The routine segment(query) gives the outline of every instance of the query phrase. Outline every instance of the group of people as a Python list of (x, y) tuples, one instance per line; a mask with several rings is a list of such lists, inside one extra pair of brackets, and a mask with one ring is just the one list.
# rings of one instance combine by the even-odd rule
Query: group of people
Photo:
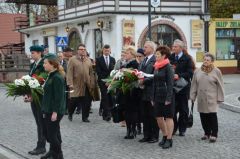
[[(171, 49), (166, 46), (157, 46), (153, 41), (146, 41), (143, 48), (139, 48), (137, 51), (132, 47), (127, 47), (121, 54), (121, 58), (117, 61), (111, 55), (111, 49), (110, 45), (104, 45), (102, 51), (102, 55), (94, 60), (89, 57), (87, 53), (86, 47), (83, 43), (78, 46), (77, 54), (73, 56), (71, 49), (66, 48), (63, 53), (55, 54), (48, 53), (43, 56), (43, 49), (39, 46), (30, 46), (31, 56), (34, 61), (31, 66), (29, 75), (37, 74), (38, 75), (45, 71), (49, 74), (43, 86), (44, 92), (42, 98), (41, 107), (29, 99), (25, 99), (31, 102), (31, 108), (37, 124), (38, 140), (37, 147), (28, 153), (34, 155), (44, 154), (46, 151), (45, 145), (47, 140), (50, 144), (50, 150), (40, 159), (63, 159), (61, 144), (60, 122), (67, 109), (68, 115), (68, 119), (72, 122), (74, 112), (77, 106), (81, 108), (83, 122), (90, 122), (88, 118), (92, 100), (97, 99), (96, 95), (99, 87), (101, 94), (99, 113), (105, 121), (111, 121), (111, 111), (114, 104), (117, 104), (122, 111), (127, 131), (125, 139), (135, 139), (137, 132), (141, 133), (141, 123), (143, 123), (143, 138), (138, 142), (145, 143), (155, 143), (159, 141), (159, 128), (162, 133), (162, 138), (158, 145), (164, 149), (172, 147), (173, 143), (172, 137), (179, 130), (179, 136), (185, 136), (189, 111), (188, 104), (189, 100), (195, 101), (197, 98), (201, 121), (204, 133), (202, 140), (208, 140), (213, 143), (217, 140), (218, 128), (217, 112), (218, 104), (224, 101), (223, 81), (220, 70), (213, 65), (214, 59), (213, 55), (207, 53), (204, 56), (204, 61), (200, 69), (196, 69), (193, 59), (186, 51), (184, 42), (178, 39), (174, 41)], [(102, 80), (107, 78), (113, 69), (128, 68), (137, 69), (145, 73), (154, 75), (151, 77), (145, 77), (139, 80), (139, 88), (135, 88), (124, 94), (118, 90), (114, 96), (107, 92), (108, 84)], [(188, 84), (179, 92), (174, 92), (174, 82), (184, 77)], [(30, 98), (29, 96), (24, 98)]]

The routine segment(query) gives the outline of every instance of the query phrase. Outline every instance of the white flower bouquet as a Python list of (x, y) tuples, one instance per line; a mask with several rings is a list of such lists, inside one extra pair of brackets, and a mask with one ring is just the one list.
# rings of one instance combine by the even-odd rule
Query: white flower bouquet
[(29, 99), (31, 99), (36, 103), (39, 105), (40, 105), (40, 101), (39, 96), (43, 94), (43, 90), (38, 80), (35, 78), (28, 75), (26, 75), (18, 79), (14, 80), (14, 82), (13, 83), (9, 83), (5, 84), (7, 88), (7, 94), (6, 92), (7, 97), (12, 96), (14, 97), (14, 99), (19, 96), (25, 96), (27, 95)]

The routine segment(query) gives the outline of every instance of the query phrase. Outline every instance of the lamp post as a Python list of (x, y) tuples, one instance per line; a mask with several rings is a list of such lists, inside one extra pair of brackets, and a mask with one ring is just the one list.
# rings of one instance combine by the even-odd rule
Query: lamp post
[(210, 18), (211, 18), (209, 13), (207, 13), (209, 12), (205, 13), (203, 17), (204, 23), (204, 50), (207, 52), (209, 52), (209, 24)]
[(151, 0), (148, 0), (148, 40), (151, 40)]

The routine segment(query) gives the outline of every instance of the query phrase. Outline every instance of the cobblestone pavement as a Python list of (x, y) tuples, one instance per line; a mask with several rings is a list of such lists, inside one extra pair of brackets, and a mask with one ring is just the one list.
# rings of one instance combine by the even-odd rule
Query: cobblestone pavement
[[(69, 122), (66, 116), (63, 119), (61, 123), (61, 127), (63, 142), (63, 151), (65, 159), (149, 159), (158, 159), (165, 158), (172, 159), (179, 158), (183, 159), (187, 158), (194, 159), (240, 159), (240, 153), (239, 149), (240, 139), (240, 114), (229, 111), (228, 110), (220, 109), (218, 114), (219, 122), (219, 137), (217, 143), (211, 144), (206, 141), (201, 141), (200, 139), (203, 134), (198, 113), (194, 110), (194, 124), (192, 128), (188, 130), (185, 137), (174, 136), (173, 144), (173, 148), (166, 150), (162, 150), (157, 143), (153, 144), (141, 143), (137, 141), (142, 138), (142, 134), (135, 139), (129, 140), (122, 139), (125, 135), (126, 130), (118, 124), (103, 121), (98, 115), (98, 102), (93, 104), (93, 114), (90, 114), (90, 123), (83, 123), (81, 120), (81, 115), (75, 115), (73, 118), (73, 122)], [(12, 98), (6, 98), (4, 89), (2, 86), (0, 89), (0, 145), (3, 145), (14, 152), (19, 155), (19, 159), (37, 159), (41, 157), (37, 156), (38, 157), (28, 155), (27, 152), (36, 146), (36, 128), (29, 104), (24, 103), (21, 98), (17, 98), (14, 102)], [(226, 86), (230, 89), (236, 89), (230, 84)], [(228, 90), (226, 94), (235, 93)]]

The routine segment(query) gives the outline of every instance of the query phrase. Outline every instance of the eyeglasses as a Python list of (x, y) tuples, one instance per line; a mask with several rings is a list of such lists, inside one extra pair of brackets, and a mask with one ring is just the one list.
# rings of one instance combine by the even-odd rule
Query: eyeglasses
[(77, 49), (83, 51), (87, 49)]
[(138, 57), (144, 57), (142, 56), (135, 56)]

